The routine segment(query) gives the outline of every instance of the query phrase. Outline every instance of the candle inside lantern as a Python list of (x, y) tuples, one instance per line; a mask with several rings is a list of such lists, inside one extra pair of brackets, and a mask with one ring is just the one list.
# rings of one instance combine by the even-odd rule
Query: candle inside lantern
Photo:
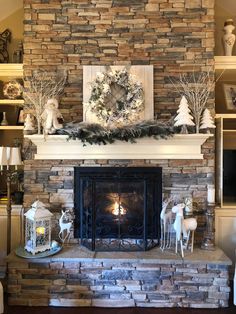
[(125, 215), (126, 213), (127, 212), (121, 204), (118, 204), (118, 202), (115, 202), (114, 209), (112, 210), (112, 214), (117, 216), (120, 215)]
[(36, 233), (39, 235), (44, 235), (45, 233), (45, 228), (41, 226), (42, 227), (37, 227), (36, 229)]
[(207, 194), (207, 200), (208, 204), (214, 204), (215, 202), (215, 190), (214, 185), (208, 185)]

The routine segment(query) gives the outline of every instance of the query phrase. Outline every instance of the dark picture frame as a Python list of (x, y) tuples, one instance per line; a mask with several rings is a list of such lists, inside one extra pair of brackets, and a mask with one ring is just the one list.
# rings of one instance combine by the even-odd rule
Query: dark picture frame
[(223, 87), (225, 98), (226, 109), (229, 110), (236, 110), (236, 84), (223, 84)]
[(24, 113), (23, 108), (20, 108), (18, 111), (16, 124), (19, 125), (24, 125)]

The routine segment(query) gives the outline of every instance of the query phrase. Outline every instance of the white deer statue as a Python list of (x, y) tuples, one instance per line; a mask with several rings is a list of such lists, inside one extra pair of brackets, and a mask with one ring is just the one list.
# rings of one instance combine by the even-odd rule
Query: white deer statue
[(65, 222), (66, 220), (66, 218), (69, 212), (69, 210), (65, 210), (65, 211), (62, 210), (61, 212), (62, 214), (59, 220), (60, 231), (58, 236), (64, 244), (67, 239), (67, 243), (69, 241), (71, 234), (71, 229), (73, 221), (72, 220)]
[(194, 231), (196, 230), (197, 226), (197, 222), (196, 218), (188, 218), (184, 219), (183, 211), (185, 207), (185, 203), (181, 203), (172, 207), (172, 212), (176, 214), (176, 215), (173, 227), (176, 232), (176, 242), (175, 251), (177, 254), (178, 246), (178, 242), (180, 242), (181, 254), (182, 258), (184, 257), (183, 248), (183, 238), (186, 238), (186, 243), (185, 247), (187, 250), (189, 241), (190, 236), (190, 232), (192, 231), (192, 235), (191, 252), (193, 252), (194, 238)]
[(162, 209), (160, 214), (161, 226), (161, 247), (160, 245), (161, 250), (165, 250), (164, 249), (169, 247), (170, 245), (170, 234), (172, 219), (172, 215), (173, 215), (171, 210), (167, 211), (167, 208), (169, 204), (172, 200), (172, 197), (169, 197), (163, 201), (162, 205)]

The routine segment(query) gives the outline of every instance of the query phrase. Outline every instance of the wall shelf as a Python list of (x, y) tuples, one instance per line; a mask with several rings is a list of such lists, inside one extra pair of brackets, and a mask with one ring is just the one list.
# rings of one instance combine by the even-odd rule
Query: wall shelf
[(229, 114), (216, 114), (215, 117), (216, 118), (231, 119), (236, 119), (236, 114), (231, 113)]
[(0, 99), (0, 105), (22, 105), (24, 104), (24, 100), (22, 99)]
[(9, 76), (16, 77), (23, 77), (23, 64), (9, 63), (3, 63), (1, 64), (0, 65), (0, 77), (3, 76), (4, 76), (11, 77)]
[(228, 70), (236, 69), (236, 56), (215, 56), (215, 69), (217, 70), (230, 69)]
[(9, 125), (7, 126), (0, 126), (0, 130), (23, 130), (24, 128), (24, 126), (22, 125)]
[(136, 143), (134, 144), (118, 141), (112, 144), (102, 145), (92, 145), (88, 144), (86, 146), (79, 140), (68, 140), (68, 135), (49, 135), (45, 137), (42, 135), (25, 135), (25, 137), (31, 140), (37, 147), (37, 154), (35, 154), (35, 159), (117, 159), (203, 159), (203, 154), (201, 154), (201, 146), (208, 138), (214, 136), (211, 134), (177, 134), (167, 139), (161, 139), (157, 140), (153, 138), (149, 138), (137, 139)]

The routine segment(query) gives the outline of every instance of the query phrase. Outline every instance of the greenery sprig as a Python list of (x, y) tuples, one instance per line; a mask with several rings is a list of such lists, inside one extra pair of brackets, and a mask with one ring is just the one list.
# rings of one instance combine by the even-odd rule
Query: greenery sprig
[(68, 140), (72, 139), (74, 140), (79, 139), (85, 144), (97, 144), (99, 145), (104, 144), (104, 145), (113, 143), (117, 140), (133, 143), (135, 143), (138, 138), (148, 137), (152, 137), (156, 139), (164, 138), (165, 139), (171, 136), (175, 133), (173, 127), (168, 123), (157, 121), (143, 121), (135, 124), (131, 124), (119, 127), (109, 128), (104, 127), (99, 124), (83, 123), (85, 122), (75, 123), (68, 123), (64, 128), (57, 131), (57, 135), (58, 134), (68, 135)]

